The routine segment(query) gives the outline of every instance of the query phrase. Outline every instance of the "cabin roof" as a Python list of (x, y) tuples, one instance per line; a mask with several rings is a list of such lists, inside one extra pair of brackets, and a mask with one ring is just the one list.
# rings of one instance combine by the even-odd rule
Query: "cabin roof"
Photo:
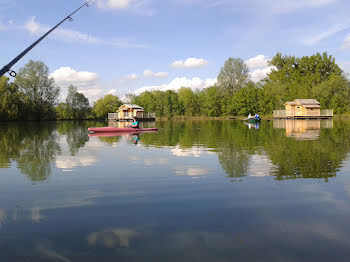
[(138, 110), (143, 111), (144, 109), (142, 107), (135, 104), (125, 104), (120, 107), (119, 108), (120, 111), (121, 109), (126, 107), (129, 108)]
[(320, 105), (320, 104), (317, 100), (313, 99), (295, 99), (295, 103), (296, 102), (301, 105)]
[(296, 99), (293, 101), (286, 102), (286, 105), (297, 106), (303, 106), (307, 108), (319, 108), (321, 107), (319, 102), (317, 100), (313, 99)]
[(289, 101), (291, 102), (286, 102), (286, 105), (297, 105), (297, 103), (293, 101)]

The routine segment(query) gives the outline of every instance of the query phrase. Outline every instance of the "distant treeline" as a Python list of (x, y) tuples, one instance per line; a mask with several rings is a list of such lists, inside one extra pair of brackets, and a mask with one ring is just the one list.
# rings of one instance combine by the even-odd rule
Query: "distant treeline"
[(134, 103), (144, 107), (146, 111), (156, 112), (157, 116), (205, 116), (212, 117), (246, 115), (250, 113), (271, 114), (274, 109), (284, 109), (284, 103), (296, 99), (306, 99), (311, 98), (316, 99), (320, 102), (323, 109), (333, 109), (336, 114), (350, 112), (350, 83), (343, 71), (335, 62), (335, 58), (326, 53), (298, 58), (294, 56), (283, 56), (278, 52), (269, 62), (272, 71), (261, 81), (256, 83), (251, 80), (247, 66), (241, 58), (229, 58), (221, 69), (217, 84), (211, 87), (195, 91), (189, 88), (184, 87), (177, 91), (159, 91), (145, 92), (137, 96), (129, 95), (129, 99)]
[(28, 61), (30, 62), (20, 69), (14, 81), (10, 83), (8, 77), (0, 77), (0, 120), (43, 120), (66, 119), (87, 119), (106, 118), (108, 112), (116, 111), (121, 104), (121, 102), (117, 96), (107, 95), (94, 103), (93, 107), (91, 107), (88, 99), (83, 94), (78, 92), (76, 87), (71, 85), (68, 89), (68, 94), (64, 102), (58, 103), (61, 88), (57, 86), (53, 78), (49, 76), (49, 69), (43, 62), (37, 61)]
[[(284, 102), (299, 99), (313, 98), (319, 101), (323, 109), (333, 109), (336, 114), (350, 112), (350, 82), (342, 70), (336, 63), (334, 57), (326, 53), (298, 58), (294, 56), (283, 56), (279, 52), (269, 62), (271, 71), (266, 78), (257, 83), (251, 80), (247, 66), (241, 58), (229, 58), (221, 69), (216, 85), (200, 90), (193, 90), (187, 87), (182, 87), (176, 92), (171, 90), (146, 92), (139, 95), (127, 95), (128, 102), (140, 105), (148, 112), (154, 112), (159, 116), (205, 116), (210, 117), (248, 115), (249, 113), (272, 114), (274, 109), (284, 109)], [(107, 95), (97, 100), (91, 108), (89, 101), (83, 94), (78, 92), (76, 87), (70, 86), (65, 102), (57, 103), (61, 89), (56, 84), (53, 78), (49, 76), (49, 68), (41, 61), (31, 61), (20, 69), (17, 76), (12, 83), (5, 77), (0, 77), (0, 120), (29, 120), (106, 118), (108, 112), (115, 112), (122, 103), (118, 97), (113, 95)]]

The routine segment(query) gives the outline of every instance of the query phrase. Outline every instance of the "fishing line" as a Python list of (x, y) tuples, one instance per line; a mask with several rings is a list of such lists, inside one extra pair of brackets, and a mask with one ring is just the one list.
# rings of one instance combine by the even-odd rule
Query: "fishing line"
[(30, 46), (26, 49), (9, 63), (3, 67), (0, 71), (0, 77), (4, 75), (4, 74), (8, 72), (10, 76), (14, 77), (18, 74), (14, 71), (10, 69), (29, 52), (44, 39), (51, 33), (67, 20), (71, 21), (72, 23), (73, 19), (72, 16), (84, 7), (89, 7), (89, 3), (93, 2), (95, 0), (87, 0), (83, 5), (70, 14), (55, 26), (46, 33)]

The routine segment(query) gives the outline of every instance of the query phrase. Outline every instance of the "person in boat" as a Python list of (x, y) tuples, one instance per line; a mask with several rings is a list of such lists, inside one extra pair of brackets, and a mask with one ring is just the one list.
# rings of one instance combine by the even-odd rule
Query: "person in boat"
[(133, 121), (131, 125), (127, 126), (129, 127), (134, 128), (139, 128), (139, 123), (137, 118), (135, 117), (133, 117)]
[(255, 115), (255, 119), (258, 120), (260, 120), (260, 116), (257, 112)]

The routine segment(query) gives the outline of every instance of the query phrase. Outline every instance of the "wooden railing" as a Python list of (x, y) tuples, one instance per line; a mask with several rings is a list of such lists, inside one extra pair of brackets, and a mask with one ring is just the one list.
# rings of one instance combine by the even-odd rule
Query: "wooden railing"
[[(156, 118), (156, 114), (154, 113), (144, 112), (142, 116), (143, 117), (139, 117), (140, 119), (144, 118), (148, 118), (148, 119), (152, 118)], [(118, 113), (108, 113), (108, 119), (111, 120), (119, 120)], [(121, 119), (129, 118), (128, 117), (126, 117), (124, 118)], [(131, 117), (132, 119), (132, 116), (129, 116), (130, 119)]]
[(327, 109), (323, 110), (320, 110), (320, 116), (311, 115), (309, 116), (308, 115), (302, 116), (287, 116), (286, 114), (286, 110), (274, 110), (273, 113), (273, 117), (276, 118), (281, 118), (296, 117), (333, 117), (333, 109)]
[(333, 117), (333, 109), (327, 109), (325, 110), (321, 110), (321, 116), (326, 117)]
[(273, 112), (273, 116), (276, 118), (281, 118), (286, 117), (286, 110), (274, 110)]

